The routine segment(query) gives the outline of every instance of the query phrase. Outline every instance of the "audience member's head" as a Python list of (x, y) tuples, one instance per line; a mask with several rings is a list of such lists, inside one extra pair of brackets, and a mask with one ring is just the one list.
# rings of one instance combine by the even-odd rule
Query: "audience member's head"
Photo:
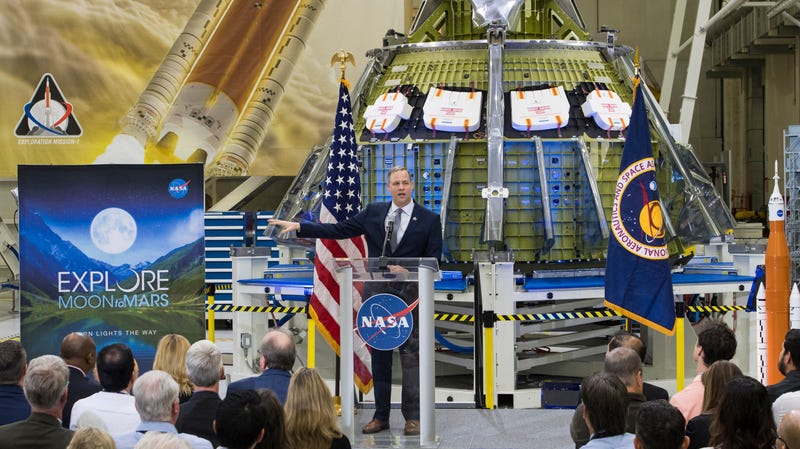
[(144, 434), (134, 447), (134, 449), (192, 449), (191, 445), (177, 434), (169, 433), (165, 433), (154, 431), (149, 431)]
[(785, 375), (792, 371), (796, 370), (800, 365), (800, 329), (790, 329), (786, 335), (783, 344), (783, 348), (779, 358), (778, 367), (781, 373)]
[(257, 392), (261, 399), (261, 403), (266, 413), (266, 418), (264, 426), (264, 435), (261, 441), (256, 445), (256, 449), (283, 449), (289, 447), (286, 436), (285, 425), (285, 416), (284, 407), (273, 391), (268, 389), (258, 389)]
[(217, 385), (224, 371), (220, 349), (212, 342), (208, 340), (199, 340), (190, 346), (185, 357), (185, 365), (189, 380), (197, 387), (212, 387)]
[(174, 380), (178, 383), (181, 395), (189, 397), (192, 393), (192, 386), (187, 375), (187, 368), (185, 364), (185, 357), (190, 345), (189, 341), (183, 336), (178, 334), (167, 334), (162, 337), (158, 343), (153, 364), (153, 369), (166, 372), (172, 376)]
[(64, 361), (59, 357), (52, 355), (43, 355), (30, 361), (24, 380), (24, 390), (25, 396), (31, 406), (31, 412), (46, 413), (60, 418), (67, 396), (67, 387), (69, 376), (69, 371)]
[(625, 433), (628, 408), (627, 404), (628, 400), (627, 392), (624, 383), (616, 376), (604, 372), (600, 372), (584, 378), (581, 385), (581, 394), (584, 405), (584, 419), (591, 434), (602, 433), (608, 436), (619, 435)]
[(281, 369), (289, 372), (293, 367), (296, 355), (295, 343), (291, 333), (281, 328), (273, 328), (268, 331), (262, 339), (260, 348), (261, 354), (261, 368)]
[(784, 415), (777, 430), (777, 440), (776, 449), (781, 449), (800, 448), (800, 409), (796, 409), (788, 412)]
[(135, 398), (135, 407), (140, 416), (142, 422), (169, 422), (175, 424), (180, 410), (178, 399), (178, 385), (168, 373), (158, 370), (151, 370), (138, 378), (134, 384)]
[(114, 441), (110, 434), (103, 430), (93, 427), (85, 427), (77, 430), (74, 435), (67, 449), (117, 449)]
[(214, 419), (214, 429), (218, 437), (220, 445), (230, 449), (250, 449), (263, 437), (266, 412), (261, 404), (261, 397), (254, 390), (230, 391), (219, 405)]
[(735, 355), (737, 344), (734, 332), (722, 321), (715, 321), (711, 320), (706, 326), (704, 330), (700, 332), (695, 349), (695, 357), (697, 362), (701, 362), (706, 368), (718, 360), (730, 360)]
[(622, 380), (625, 385), (627, 390), (641, 393), (643, 385), (642, 372), (642, 363), (640, 357), (633, 349), (626, 347), (618, 347), (608, 352), (605, 357), (604, 371), (608, 373), (616, 376)]
[(608, 352), (619, 347), (626, 347), (634, 350), (639, 356), (642, 363), (645, 363), (647, 348), (642, 339), (638, 336), (630, 332), (623, 330), (618, 330), (611, 338), (608, 343), (608, 347), (607, 352)]
[(114, 343), (102, 348), (98, 354), (97, 367), (99, 381), (106, 392), (118, 392), (128, 389), (132, 380), (135, 381), (135, 360), (132, 351), (128, 346), (122, 343)]
[(747, 376), (732, 378), (727, 384), (721, 401), (713, 415), (710, 430), (710, 446), (728, 449), (771, 449), (775, 440), (774, 431), (775, 427), (770, 403), (766, 389), (759, 381)]
[(681, 412), (663, 399), (646, 402), (640, 408), (636, 421), (636, 432), (634, 443), (635, 449), (686, 449), (690, 442), (685, 433), (686, 422)]
[(334, 438), (339, 438), (342, 434), (337, 421), (333, 400), (329, 389), (317, 371), (312, 368), (300, 368), (292, 376), (289, 386), (285, 407), (287, 420), (286, 427), (287, 437), (292, 447), (315, 448), (328, 448)]
[(72, 332), (64, 337), (61, 344), (60, 356), (66, 363), (82, 370), (84, 374), (88, 374), (94, 370), (96, 362), (96, 346), (94, 341), (89, 335), (79, 332)]
[(711, 412), (718, 407), (724, 393), (727, 384), (732, 378), (742, 376), (743, 374), (739, 367), (734, 363), (727, 360), (720, 360), (713, 363), (702, 375), (701, 380), (704, 387), (703, 412)]
[(9, 385), (19, 385), (24, 377), (27, 363), (25, 350), (20, 342), (15, 340), (7, 340), (0, 342), (0, 384)]

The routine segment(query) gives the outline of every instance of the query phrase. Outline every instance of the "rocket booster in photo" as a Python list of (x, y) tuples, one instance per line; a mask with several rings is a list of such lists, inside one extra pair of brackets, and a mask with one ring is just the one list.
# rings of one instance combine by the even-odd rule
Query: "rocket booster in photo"
[(767, 340), (766, 317), (766, 297), (765, 288), (763, 283), (759, 283), (756, 298), (757, 336), (757, 359), (758, 379), (761, 383), (765, 383), (767, 378)]
[(245, 175), (265, 136), (295, 63), (305, 46), (305, 42), (326, 0), (283, 0), (279, 1), (221, 0), (203, 0), (199, 5), (133, 108), (121, 121), (122, 131), (95, 163), (134, 162), (156, 163), (205, 162), (207, 175)]
[(779, 357), (782, 350), (784, 337), (789, 328), (790, 267), (791, 263), (784, 229), (785, 219), (785, 203), (778, 186), (778, 165), (775, 161), (774, 190), (768, 202), (770, 229), (765, 258), (766, 280), (766, 317), (767, 339), (767, 384), (773, 384), (779, 382), (783, 377), (778, 368)]

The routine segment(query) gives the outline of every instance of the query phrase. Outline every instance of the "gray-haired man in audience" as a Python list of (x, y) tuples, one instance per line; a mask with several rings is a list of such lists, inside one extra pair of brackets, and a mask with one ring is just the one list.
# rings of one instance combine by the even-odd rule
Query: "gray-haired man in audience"
[(62, 411), (67, 399), (67, 387), (69, 375), (69, 371), (64, 361), (59, 357), (52, 355), (44, 355), (30, 361), (24, 380), (24, 388), (25, 396), (30, 404), (32, 413), (26, 420), (0, 426), (0, 449), (24, 449), (28, 448), (47, 449), (65, 449), (73, 437), (73, 431), (62, 428), (61, 421)]
[(220, 349), (212, 342), (208, 340), (201, 340), (191, 345), (185, 357), (188, 376), (194, 387), (194, 392), (190, 399), (180, 406), (180, 414), (175, 425), (179, 432), (196, 435), (210, 441), (214, 446), (218, 446), (218, 440), (213, 428), (213, 423), (219, 403), (222, 401), (219, 395), (219, 381), (224, 375), (224, 369)]
[[(180, 411), (178, 398), (179, 390), (178, 385), (168, 373), (157, 370), (152, 370), (139, 377), (134, 385), (136, 409), (140, 416), (141, 422), (134, 432), (119, 434), (114, 437), (117, 449), (132, 449), (145, 433), (150, 431), (179, 434), (174, 425)], [(181, 433), (180, 437), (195, 449), (212, 449), (213, 447), (209, 441), (193, 435)]]

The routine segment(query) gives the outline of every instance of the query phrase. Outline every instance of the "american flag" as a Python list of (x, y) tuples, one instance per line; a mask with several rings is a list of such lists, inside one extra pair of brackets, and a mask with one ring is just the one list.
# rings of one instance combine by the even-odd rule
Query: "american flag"
[[(339, 97), (333, 135), (333, 140), (330, 146), (329, 160), (320, 216), (320, 223), (336, 223), (347, 219), (357, 214), (361, 209), (361, 200), (360, 165), (356, 157), (357, 146), (353, 129), (353, 120), (349, 92), (344, 82), (340, 82)], [(319, 325), (320, 333), (340, 356), (339, 336), (340, 332), (338, 319), (339, 311), (339, 285), (336, 277), (335, 258), (365, 258), (367, 253), (365, 239), (360, 236), (355, 238), (341, 240), (319, 239), (316, 244), (316, 250), (313, 294), (310, 300), (311, 314)], [(372, 386), (372, 378), (370, 370), (370, 353), (358, 334), (354, 332), (354, 359), (355, 383), (363, 393), (368, 392)], [(359, 289), (353, 288), (353, 301), (354, 313), (361, 307), (362, 299)]]

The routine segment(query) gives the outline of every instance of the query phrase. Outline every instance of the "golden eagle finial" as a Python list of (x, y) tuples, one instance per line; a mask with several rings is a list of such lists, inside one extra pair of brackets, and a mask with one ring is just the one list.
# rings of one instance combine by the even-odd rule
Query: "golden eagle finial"
[(340, 65), (340, 81), (346, 82), (345, 74), (346, 68), (346, 63), (349, 62), (355, 67), (355, 62), (354, 57), (352, 53), (344, 50), (345, 49), (341, 49), (333, 55), (331, 59), (331, 68), (338, 62)]

